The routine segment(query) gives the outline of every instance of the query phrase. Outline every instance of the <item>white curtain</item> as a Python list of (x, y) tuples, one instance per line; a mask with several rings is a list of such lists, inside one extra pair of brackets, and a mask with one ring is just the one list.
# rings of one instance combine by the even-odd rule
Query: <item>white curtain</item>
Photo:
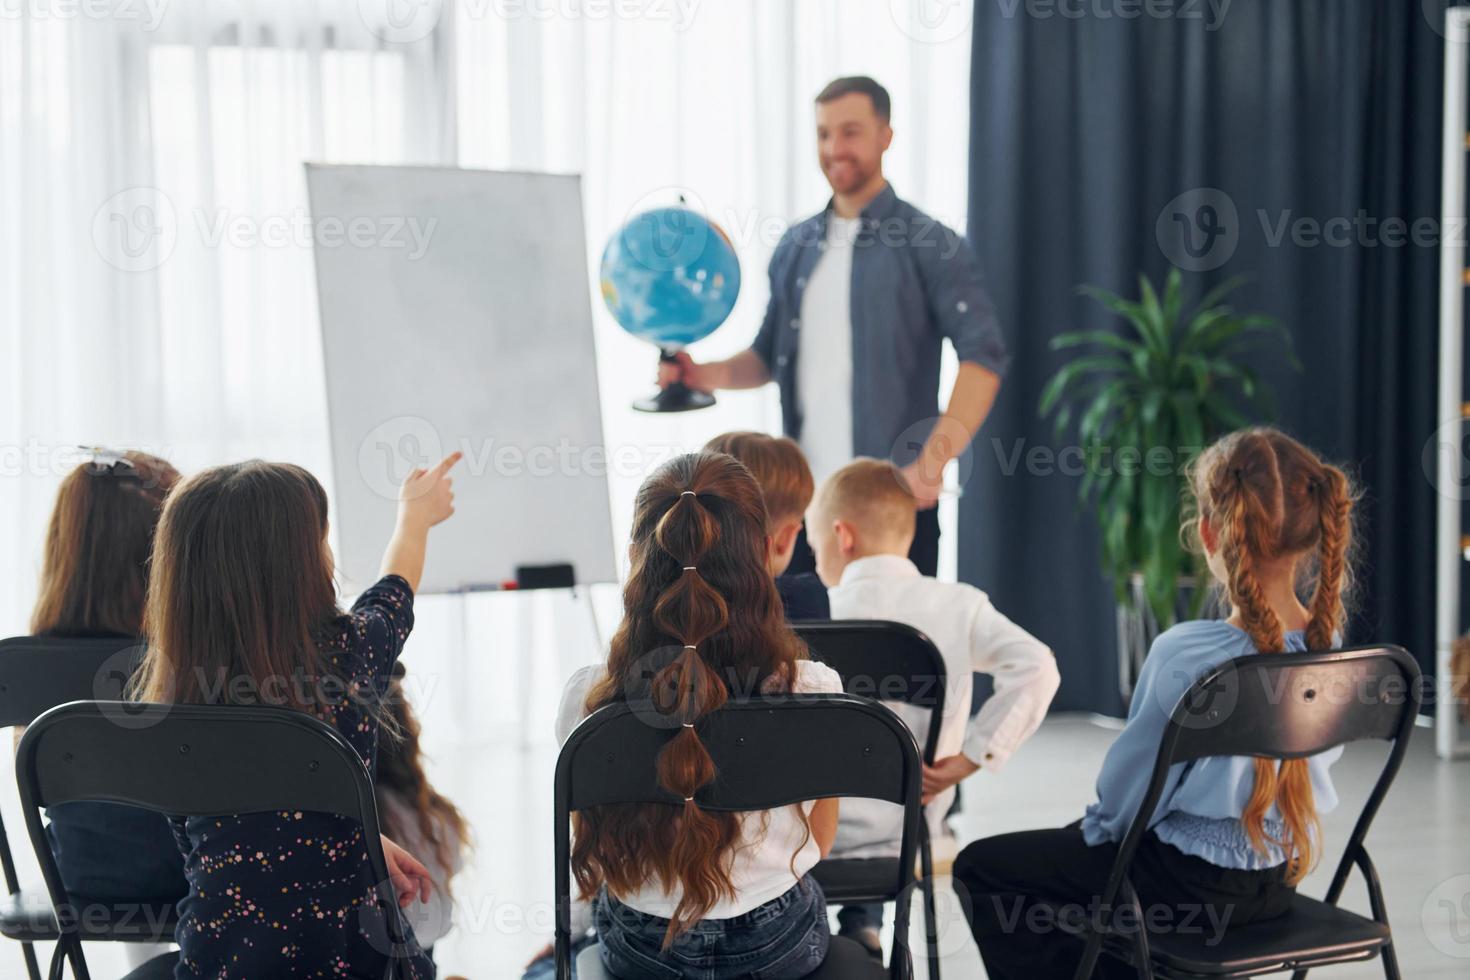
[[(685, 196), (726, 228), (740, 252), (745, 284), (731, 322), (694, 351), (705, 358), (732, 353), (750, 342), (767, 299), (765, 262), (785, 226), (819, 209), (829, 195), (815, 160), (811, 99), (824, 83), (839, 74), (872, 73), (893, 92), (895, 140), (885, 165), (899, 193), (959, 228), (966, 210), (969, 6), (923, 0), (190, 0), (0, 0), (0, 531), (0, 633), (22, 633), (34, 592), (41, 534), (54, 491), (80, 443), (150, 448), (185, 470), (249, 456), (295, 460), (327, 476), (328, 448), (302, 161), (442, 164), (583, 173), (589, 266), (594, 274), (604, 241), (633, 210)], [(631, 444), (656, 453), (690, 449), (724, 428), (779, 429), (775, 391), (723, 394), (715, 410), (670, 418), (637, 415), (627, 405), (652, 387), (655, 351), (617, 329), (590, 286), (609, 448)], [(486, 625), (443, 602), (426, 604), (420, 627), (438, 646), (453, 648)], [(611, 491), (616, 530), (625, 530), (640, 473), (613, 473)]]

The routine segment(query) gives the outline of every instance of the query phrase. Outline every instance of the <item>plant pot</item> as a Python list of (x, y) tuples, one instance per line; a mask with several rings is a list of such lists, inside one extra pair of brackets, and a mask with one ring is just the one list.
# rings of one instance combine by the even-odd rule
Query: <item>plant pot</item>
[[(1126, 712), (1145, 659), (1154, 641), (1162, 630), (1147, 600), (1142, 573), (1135, 572), (1129, 576), (1126, 600), (1117, 604), (1117, 655), (1119, 690)], [(1192, 611), (1197, 583), (1192, 576), (1179, 578), (1175, 601), (1175, 622), (1191, 618), (1213, 618), (1218, 615), (1218, 604), (1213, 596), (1207, 596), (1198, 612)]]

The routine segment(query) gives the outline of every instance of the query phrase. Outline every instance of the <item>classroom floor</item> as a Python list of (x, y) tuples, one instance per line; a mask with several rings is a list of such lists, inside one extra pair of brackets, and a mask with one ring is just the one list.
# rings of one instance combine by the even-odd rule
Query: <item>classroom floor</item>
[[(531, 641), (531, 632), (580, 629), (577, 608), (548, 601), (518, 624), (497, 616), (496, 642), (464, 656), (438, 661), (422, 649), (449, 649), (448, 633), (486, 634), (470, 627), (474, 616), (423, 608), (409, 670), (416, 670), (420, 688), (409, 690), (421, 706), (434, 783), (462, 807), (478, 835), (478, 850), (456, 883), (456, 928), (436, 949), (442, 975), (510, 980), (551, 934), (551, 773), (556, 755), (551, 728), (561, 678), (577, 666), (551, 657), (515, 658), (509, 649), (567, 647)], [(1421, 729), (1368, 843), (1382, 876), (1404, 976), (1412, 980), (1450, 980), (1470, 974), (1470, 763), (1443, 763), (1434, 756), (1432, 733)], [(1083, 813), (1103, 756), (1116, 732), (1084, 716), (1053, 716), (1002, 773), (982, 773), (966, 784), (966, 807), (960, 818), (960, 839), (1069, 823)], [(1325, 819), (1328, 843), (1346, 838), (1384, 754), (1377, 746), (1358, 746), (1334, 769), (1345, 805)], [(940, 886), (944, 976), (960, 980), (986, 976), (952, 894)], [(3, 813), (26, 880), (38, 880), (12, 792), (3, 794)], [(122, 975), (122, 957), (104, 946), (90, 946), (93, 975), (103, 980)], [(1373, 962), (1315, 971), (1325, 979), (1383, 976), (1380, 966)], [(0, 977), (22, 977), (20, 951), (0, 947)], [(1321, 894), (1340, 851), (1331, 848), (1324, 865), (1303, 888)], [(1355, 877), (1344, 904), (1366, 913), (1367, 900)], [(922, 927), (915, 909), (913, 949), (922, 949)], [(926, 976), (921, 957), (916, 976)]]

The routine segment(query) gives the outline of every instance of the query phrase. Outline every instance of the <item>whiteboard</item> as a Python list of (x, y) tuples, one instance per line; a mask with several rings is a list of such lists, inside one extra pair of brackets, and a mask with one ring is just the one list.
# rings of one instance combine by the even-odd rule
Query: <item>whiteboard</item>
[(579, 584), (616, 580), (579, 177), (422, 167), (307, 165), (333, 467), (332, 492), (339, 572), (350, 587), (371, 585), (395, 522), (397, 489), (413, 466), (428, 465), (458, 448), (466, 457), (455, 469), (456, 514), (432, 531), (421, 593), (477, 590), (513, 579), (515, 566), (571, 563)]

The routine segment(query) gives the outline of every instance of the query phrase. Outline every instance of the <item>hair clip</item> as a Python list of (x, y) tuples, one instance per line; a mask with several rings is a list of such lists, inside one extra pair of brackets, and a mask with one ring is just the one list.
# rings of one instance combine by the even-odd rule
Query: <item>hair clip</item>
[(693, 496), (697, 497), (696, 492), (691, 490), (686, 490), (681, 492), (681, 497), (686, 496)]
[(136, 464), (121, 451), (94, 446), (78, 446), (77, 450), (81, 453), (91, 457), (83, 462), (93, 467), (121, 469), (135, 474), (137, 470)]

